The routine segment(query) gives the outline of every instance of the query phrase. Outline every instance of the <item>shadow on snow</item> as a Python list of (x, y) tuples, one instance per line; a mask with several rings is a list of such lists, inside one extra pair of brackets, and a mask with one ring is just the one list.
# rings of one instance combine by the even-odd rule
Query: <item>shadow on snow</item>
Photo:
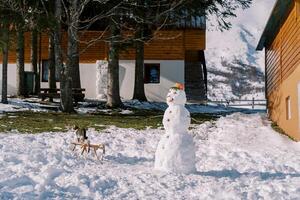
[(118, 153), (117, 156), (113, 156), (109, 155), (105, 156), (105, 159), (108, 160), (115, 162), (119, 164), (122, 164), (135, 165), (139, 163), (147, 162), (151, 162), (155, 161), (153, 159), (149, 159), (144, 157), (139, 157), (133, 156), (135, 157), (129, 157), (124, 155), (120, 153)]
[(240, 178), (244, 176), (249, 177), (258, 177), (263, 180), (274, 179), (284, 179), (288, 177), (300, 177), (300, 174), (298, 173), (287, 173), (277, 172), (273, 173), (267, 172), (244, 172), (242, 173), (236, 170), (227, 170), (226, 169), (219, 171), (215, 170), (203, 172), (196, 172), (197, 175), (206, 176), (217, 178), (225, 178), (236, 179)]

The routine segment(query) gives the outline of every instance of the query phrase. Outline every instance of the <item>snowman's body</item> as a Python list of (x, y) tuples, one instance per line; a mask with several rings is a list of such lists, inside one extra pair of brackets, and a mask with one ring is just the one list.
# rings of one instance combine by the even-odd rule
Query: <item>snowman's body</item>
[(188, 128), (190, 124), (190, 114), (188, 110), (184, 107), (186, 100), (185, 91), (171, 88), (167, 98), (167, 102), (169, 106), (164, 114), (163, 120), (163, 124), (166, 131), (166, 135), (163, 135), (158, 145), (155, 156), (155, 169), (163, 171), (171, 172), (184, 173), (192, 173), (196, 171), (195, 164), (195, 150), (192, 136), (188, 134)]

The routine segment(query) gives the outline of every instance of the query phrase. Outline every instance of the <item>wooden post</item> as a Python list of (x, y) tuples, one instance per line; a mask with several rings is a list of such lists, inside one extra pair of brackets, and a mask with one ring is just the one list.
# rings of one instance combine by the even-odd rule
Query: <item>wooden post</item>
[(296, 20), (298, 21), (300, 18), (300, 0), (296, 0), (295, 2), (296, 10)]

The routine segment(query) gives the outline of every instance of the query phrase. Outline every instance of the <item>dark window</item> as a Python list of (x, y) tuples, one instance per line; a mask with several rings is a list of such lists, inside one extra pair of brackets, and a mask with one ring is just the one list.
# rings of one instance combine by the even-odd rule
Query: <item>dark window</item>
[(145, 65), (144, 76), (144, 83), (160, 83), (160, 64), (145, 64), (144, 67)]
[(286, 99), (286, 119), (289, 120), (292, 118), (291, 107), (291, 99), (289, 95)]
[[(42, 82), (48, 82), (49, 72), (49, 67), (50, 61), (48, 60), (42, 60)], [(56, 72), (55, 70), (56, 76), (56, 81), (59, 82), (59, 70), (56, 66)]]

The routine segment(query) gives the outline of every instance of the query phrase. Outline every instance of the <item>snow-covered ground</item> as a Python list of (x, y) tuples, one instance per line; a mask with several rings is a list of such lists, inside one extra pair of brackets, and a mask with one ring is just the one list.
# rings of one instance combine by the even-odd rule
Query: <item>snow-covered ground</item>
[(85, 158), (71, 151), (69, 143), (73, 138), (72, 133), (44, 133), (35, 135), (25, 134), (0, 134), (0, 199), (256, 199), (298, 199), (300, 195), (300, 145), (273, 131), (264, 114), (253, 114), (249, 115), (238, 113), (220, 118), (217, 122), (207, 122), (201, 125), (194, 126), (190, 133), (194, 135), (196, 149), (197, 173), (188, 175), (167, 173), (162, 173), (153, 170), (155, 148), (164, 130), (158, 129), (141, 130), (112, 128), (98, 132), (89, 129), (88, 133), (93, 143), (103, 142), (107, 144), (107, 151), (103, 164), (96, 160), (90, 155)]
[[(20, 98), (9, 98), (9, 104), (4, 104), (0, 103), (0, 113), (24, 111), (42, 112), (55, 111), (59, 111), (59, 100), (54, 98), (55, 102), (53, 103), (47, 102), (41, 103), (40, 99), (36, 98), (18, 99)], [(251, 105), (240, 108), (236, 107), (226, 107), (226, 104), (222, 104), (208, 103), (207, 105), (197, 104), (187, 104), (186, 106), (190, 113), (196, 113), (221, 114), (236, 112), (252, 113), (253, 112), (265, 112), (265, 106), (255, 106), (255, 110), (251, 110)], [(127, 109), (120, 109), (118, 113), (126, 115), (133, 113), (133, 109), (158, 110), (164, 111), (167, 107), (167, 104), (162, 102), (142, 102), (135, 100), (129, 100), (123, 102)], [(79, 106), (75, 108), (78, 113), (83, 114), (88, 113), (103, 112), (109, 114), (116, 111), (109, 109), (105, 109), (105, 102), (98, 101), (94, 100), (88, 100), (85, 102), (79, 103)]]
[(0, 103), (0, 113), (11, 112), (21, 111), (25, 111), (29, 109), (27, 108), (25, 108), (21, 106), (12, 104), (4, 104)]

